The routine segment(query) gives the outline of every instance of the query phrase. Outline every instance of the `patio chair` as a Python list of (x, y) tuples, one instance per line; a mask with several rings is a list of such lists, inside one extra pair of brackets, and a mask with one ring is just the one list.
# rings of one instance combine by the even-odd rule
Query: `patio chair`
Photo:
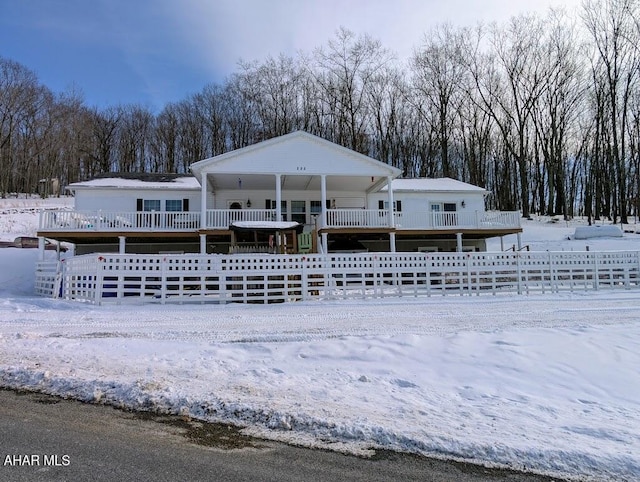
[(312, 248), (312, 234), (308, 232), (306, 233), (302, 233), (298, 234), (298, 253), (305, 254), (310, 252)]

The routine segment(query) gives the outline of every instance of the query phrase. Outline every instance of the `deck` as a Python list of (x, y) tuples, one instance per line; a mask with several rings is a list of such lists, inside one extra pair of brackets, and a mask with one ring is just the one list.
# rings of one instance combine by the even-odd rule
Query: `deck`
[[(240, 221), (276, 221), (276, 211), (267, 209), (246, 209), (242, 210), (222, 209), (212, 209), (205, 212), (204, 223), (200, 212), (125, 212), (50, 210), (42, 211), (40, 215), (38, 235), (48, 237), (54, 237), (58, 234), (95, 235), (102, 233), (113, 235), (131, 235), (160, 234), (182, 236), (195, 234), (199, 232), (228, 231), (232, 223)], [(322, 222), (319, 215), (314, 218), (316, 230), (331, 232), (361, 232), (366, 230), (379, 231), (446, 233), (469, 231), (491, 233), (512, 233), (521, 231), (520, 212), (430, 212), (426, 211), (412, 212), (395, 212), (392, 221), (387, 210), (348, 209), (332, 209), (326, 211), (326, 222)]]

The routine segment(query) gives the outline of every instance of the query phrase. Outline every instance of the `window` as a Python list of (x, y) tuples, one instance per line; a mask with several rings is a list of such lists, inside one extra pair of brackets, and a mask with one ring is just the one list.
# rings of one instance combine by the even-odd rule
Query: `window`
[(166, 200), (165, 205), (165, 210), (168, 212), (178, 212), (183, 211), (183, 204), (182, 200)]
[(310, 213), (313, 215), (319, 215), (322, 211), (322, 202), (320, 201), (316, 201), (312, 200), (311, 202), (310, 200)]
[(143, 208), (142, 210), (146, 212), (153, 211), (160, 211), (161, 209), (161, 201), (159, 200), (150, 200), (146, 199), (144, 200), (143, 201)]
[[(287, 201), (285, 200), (281, 200), (281, 217), (282, 217), (281, 221), (287, 221)], [(266, 199), (265, 204), (265, 208), (275, 210), (276, 208), (276, 200)]]
[[(276, 209), (276, 200), (273, 200), (267, 199), (265, 205), (267, 209)], [(281, 200), (281, 210), (283, 213), (286, 212), (286, 200)]]
[(302, 224), (306, 224), (306, 201), (297, 201), (293, 200), (295, 201), (291, 201), (291, 220)]
[[(388, 201), (379, 200), (378, 203), (378, 209), (381, 210), (388, 210), (389, 205)], [(402, 204), (401, 200), (394, 200), (394, 211), (397, 212), (401, 212), (402, 210)]]
[(446, 212), (455, 212), (457, 209), (457, 204), (455, 203), (444, 203), (443, 206), (443, 210)]

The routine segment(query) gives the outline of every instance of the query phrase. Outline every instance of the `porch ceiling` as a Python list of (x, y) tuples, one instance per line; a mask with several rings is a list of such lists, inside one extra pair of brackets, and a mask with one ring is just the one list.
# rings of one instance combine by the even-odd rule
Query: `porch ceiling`
[[(246, 174), (208, 174), (209, 186), (215, 191), (240, 189), (249, 191), (258, 190), (275, 190), (275, 175)], [(327, 176), (327, 191), (366, 191), (386, 182), (385, 178), (366, 176)], [(317, 175), (281, 175), (281, 190), (286, 191), (313, 191), (320, 192), (321, 188), (320, 184), (321, 178)]]

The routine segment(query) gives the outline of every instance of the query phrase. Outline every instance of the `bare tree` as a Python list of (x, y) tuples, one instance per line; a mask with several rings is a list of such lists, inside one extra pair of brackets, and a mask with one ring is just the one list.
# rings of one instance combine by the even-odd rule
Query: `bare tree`
[(505, 28), (493, 25), (489, 39), (493, 50), (493, 54), (483, 56), (476, 54), (472, 68), (473, 77), (483, 106), (492, 117), (501, 134), (506, 154), (513, 159), (518, 175), (518, 189), (520, 196), (520, 207), (525, 218), (530, 215), (530, 200), (529, 170), (531, 159), (530, 143), (531, 139), (531, 120), (534, 107), (547, 88), (546, 79), (548, 75), (546, 63), (541, 61), (540, 51), (538, 47), (540, 40), (544, 35), (544, 24), (536, 16), (522, 15), (511, 19)]
[(539, 192), (539, 209), (549, 214), (562, 214), (567, 217), (570, 209), (567, 195), (571, 198), (575, 196), (567, 189), (569, 157), (569, 143), (584, 93), (583, 67), (579, 51), (580, 45), (575, 29), (560, 12), (551, 12), (546, 27), (547, 34), (541, 41), (539, 47), (542, 53), (540, 61), (545, 63), (547, 86), (533, 110), (533, 118), (536, 134), (536, 144), (539, 149), (543, 164), (541, 178), (537, 180)]
[(612, 213), (614, 222), (619, 213), (622, 222), (626, 224), (628, 211), (627, 184), (627, 125), (629, 121), (629, 105), (632, 93), (636, 87), (640, 57), (635, 46), (640, 39), (634, 19), (638, 17), (638, 2), (634, 0), (585, 0), (583, 14), (584, 23), (594, 42), (594, 81), (602, 84), (604, 88), (603, 92), (607, 104), (603, 114), (603, 126), (610, 135), (606, 152), (608, 162), (615, 174), (615, 188), (617, 193), (612, 200), (616, 206)]
[(0, 196), (5, 197), (14, 184), (15, 177), (23, 167), (19, 165), (18, 142), (21, 127), (29, 115), (33, 116), (42, 92), (35, 73), (16, 62), (0, 57)]
[(465, 66), (461, 61), (461, 47), (465, 30), (455, 30), (449, 25), (445, 24), (433, 30), (425, 38), (423, 43), (416, 52), (412, 60), (413, 70), (413, 85), (420, 97), (426, 101), (427, 112), (423, 109), (422, 104), (418, 104), (418, 112), (426, 121), (432, 123), (438, 144), (440, 167), (439, 172), (446, 177), (458, 177), (459, 173), (451, 160), (452, 141), (456, 125), (456, 116), (462, 101), (463, 86), (464, 78), (467, 72)]
[(367, 128), (370, 123), (368, 106), (366, 93), (374, 79), (393, 57), (379, 42), (366, 35), (356, 38), (354, 34), (347, 29), (341, 28), (336, 34), (336, 38), (329, 41), (326, 48), (320, 48), (315, 51), (316, 69), (313, 74), (322, 91), (324, 101), (328, 107), (330, 125), (334, 140), (339, 144), (360, 152), (368, 152)]

